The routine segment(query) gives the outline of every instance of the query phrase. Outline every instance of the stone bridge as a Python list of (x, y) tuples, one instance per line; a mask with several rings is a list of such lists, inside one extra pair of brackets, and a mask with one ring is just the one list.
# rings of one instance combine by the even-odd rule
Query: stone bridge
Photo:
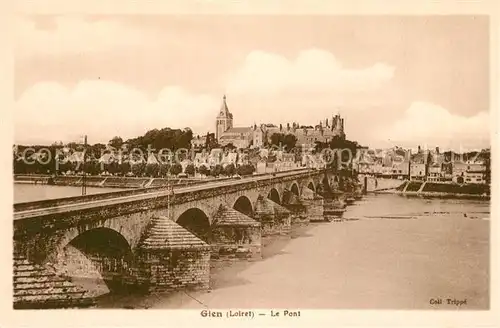
[[(143, 287), (149, 290), (182, 288), (187, 287), (208, 288), (210, 258), (235, 257), (259, 258), (261, 237), (271, 234), (285, 234), (289, 232), (291, 223), (314, 217), (322, 219), (322, 191), (332, 186), (336, 177), (330, 172), (319, 170), (299, 170), (232, 180), (178, 188), (172, 191), (160, 188), (124, 191), (18, 204), (14, 205), (14, 256), (17, 260), (51, 269), (56, 276), (71, 279), (77, 277), (89, 278), (102, 277), (110, 289), (125, 286)], [(36, 297), (26, 298), (22, 292), (19, 301), (33, 301)], [(23, 292), (29, 296), (38, 292)]]

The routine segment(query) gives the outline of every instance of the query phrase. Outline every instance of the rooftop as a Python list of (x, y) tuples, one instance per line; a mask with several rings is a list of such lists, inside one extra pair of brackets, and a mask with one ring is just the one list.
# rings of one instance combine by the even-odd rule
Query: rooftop
[(220, 205), (218, 210), (214, 217), (213, 226), (222, 226), (226, 225), (237, 226), (260, 226), (260, 223), (238, 211), (225, 205)]
[(253, 130), (252, 129), (251, 127), (232, 127), (224, 132), (224, 134), (231, 133), (249, 133)]
[(14, 308), (34, 309), (47, 308), (65, 308), (88, 307), (93, 305), (93, 301), (82, 288), (81, 289), (68, 280), (56, 275), (52, 270), (47, 267), (35, 264), (29, 261), (24, 256), (14, 255), (14, 270), (13, 274), (14, 284)]
[(150, 229), (147, 233), (147, 237), (142, 241), (141, 246), (146, 249), (208, 249), (209, 247), (206, 243), (178, 224), (168, 218), (169, 217), (160, 217), (152, 218), (152, 225)]

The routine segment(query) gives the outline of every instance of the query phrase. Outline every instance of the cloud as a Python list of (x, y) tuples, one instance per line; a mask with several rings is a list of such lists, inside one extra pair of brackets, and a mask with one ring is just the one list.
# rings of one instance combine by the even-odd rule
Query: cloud
[(295, 60), (290, 60), (281, 55), (259, 51), (254, 51), (248, 54), (242, 67), (229, 77), (228, 92), (236, 94), (245, 93), (259, 94), (263, 95), (291, 91), (298, 91), (327, 92), (331, 94), (337, 92), (365, 92), (374, 90), (388, 83), (393, 77), (395, 68), (383, 63), (376, 63), (369, 67), (361, 69), (352, 69), (344, 68), (334, 55), (327, 51), (319, 49), (310, 49), (299, 52)]
[(21, 58), (39, 55), (48, 55), (77, 54), (101, 52), (115, 49), (118, 47), (128, 47), (154, 45), (160, 36), (157, 31), (132, 28), (126, 26), (117, 21), (109, 20), (98, 20), (94, 21), (86, 20), (78, 16), (61, 16), (51, 18), (53, 23), (53, 27), (44, 29), (37, 26), (36, 21), (25, 17), (17, 17), (14, 24), (15, 32), (15, 45), (16, 55)]
[(67, 88), (55, 82), (46, 82), (35, 84), (24, 92), (16, 103), (15, 108), (15, 140), (19, 143), (46, 142), (51, 143), (58, 140), (67, 141), (75, 140), (85, 134), (89, 135), (89, 142), (106, 142), (116, 135), (126, 138), (135, 137), (143, 134), (149, 129), (166, 127), (179, 128), (190, 127), (201, 132), (206, 131), (207, 124), (212, 125), (219, 106), (219, 101), (207, 95), (190, 93), (180, 87), (174, 86), (164, 87), (153, 100), (144, 93), (131, 87), (110, 81), (94, 80), (90, 81), (82, 81), (73, 88)]
[(230, 107), (241, 109), (237, 116), (240, 125), (263, 122), (284, 123), (294, 121), (306, 124), (318, 124), (318, 122), (339, 112), (344, 116), (349, 116), (349, 112), (368, 110), (378, 105), (385, 106), (398, 101), (403, 93), (398, 91), (392, 84), (395, 68), (384, 63), (376, 62), (369, 66), (358, 68), (346, 68), (331, 52), (314, 48), (298, 52), (294, 58), (290, 59), (279, 54), (260, 51), (254, 51), (248, 54), (240, 67), (226, 77), (226, 89), (230, 103)]
[(405, 112), (403, 118), (396, 121), (388, 127), (383, 127), (375, 131), (374, 136), (378, 136), (378, 140), (389, 140), (393, 143), (410, 146), (421, 145), (448, 147), (456, 150), (461, 147), (464, 149), (488, 147), (490, 144), (490, 120), (488, 111), (482, 111), (471, 117), (467, 117), (453, 114), (443, 107), (434, 104), (423, 102), (413, 102)]

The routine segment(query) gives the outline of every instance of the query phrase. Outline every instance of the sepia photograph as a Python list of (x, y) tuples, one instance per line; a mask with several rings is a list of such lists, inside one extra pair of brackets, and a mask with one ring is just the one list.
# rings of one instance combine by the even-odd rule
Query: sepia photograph
[(491, 101), (491, 17), (486, 15), (332, 15), (196, 14), (143, 13), (127, 14), (66, 13), (62, 14), (19, 14), (14, 17), (14, 82), (12, 164), (13, 204), (12, 311), (69, 309), (78, 310), (191, 310), (195, 318), (301, 318), (307, 310), (372, 310), (489, 311), (491, 306), (491, 217), (493, 105)]

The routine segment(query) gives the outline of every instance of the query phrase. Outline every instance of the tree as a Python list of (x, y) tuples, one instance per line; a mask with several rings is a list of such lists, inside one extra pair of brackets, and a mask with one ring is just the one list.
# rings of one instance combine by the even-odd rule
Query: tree
[(198, 168), (198, 172), (201, 174), (206, 176), (210, 174), (210, 170), (204, 165), (202, 165)]
[(121, 137), (117, 136), (115, 136), (109, 141), (109, 145), (116, 149), (119, 149), (123, 144), (123, 139)]
[(194, 175), (195, 171), (195, 169), (194, 164), (191, 164), (191, 163), (187, 165), (185, 169), (185, 173), (189, 175)]
[(284, 145), (286, 150), (289, 151), (295, 147), (297, 142), (297, 139), (295, 135), (291, 134), (287, 134), (284, 136), (283, 145)]
[(96, 175), (100, 173), (100, 167), (99, 162), (98, 162), (94, 160), (92, 161), (88, 161), (83, 165), (83, 169), (86, 174), (91, 175)]
[(140, 163), (134, 163), (131, 167), (131, 172), (132, 172), (134, 176), (143, 176), (145, 169), (146, 164), (142, 162), (138, 162)]
[(255, 172), (255, 168), (253, 165), (249, 164), (245, 164), (240, 166), (237, 168), (237, 173), (242, 176), (249, 175), (253, 174)]
[(165, 177), (168, 173), (170, 169), (171, 165), (168, 163), (161, 163), (159, 167), (159, 174), (161, 177)]
[(230, 151), (236, 149), (236, 147), (231, 143), (229, 143), (223, 147), (225, 149), (223, 150), (228, 150)]
[(114, 175), (119, 173), (120, 172), (120, 168), (118, 162), (114, 161), (112, 161), (112, 162), (108, 164), (107, 171), (112, 174)]
[(221, 165), (220, 164), (216, 164), (218, 165), (213, 166), (210, 171), (210, 174), (215, 177), (217, 177), (222, 173), (223, 169)]
[(136, 148), (144, 150), (148, 150), (148, 146), (158, 151), (161, 149), (169, 149), (172, 151), (182, 148), (189, 149), (191, 146), (191, 141), (193, 137), (193, 134), (190, 128), (186, 128), (183, 130), (177, 129), (173, 129), (166, 127), (168, 128), (149, 130), (142, 136), (127, 140), (127, 143), (131, 149)]
[(296, 136), (292, 134), (274, 133), (271, 136), (271, 145), (273, 145), (279, 147), (284, 147), (285, 150), (290, 151), (295, 147), (297, 140)]
[(229, 163), (231, 164), (226, 165), (223, 170), (225, 175), (229, 177), (234, 176), (236, 172), (236, 168), (234, 164), (233, 163)]
[(120, 164), (119, 165), (119, 170), (120, 174), (124, 176), (131, 172), (131, 166), (129, 162), (127, 161), (128, 162), (123, 162)]
[(176, 176), (177, 175), (181, 173), (182, 171), (182, 166), (178, 163), (176, 163), (171, 166), (170, 171), (171, 174)]
[(148, 163), (150, 164), (146, 164), (145, 171), (146, 175), (150, 177), (157, 177), (159, 173), (159, 171), (160, 165), (157, 163)]
[(270, 141), (271, 145), (280, 146), (282, 145), (281, 141), (284, 139), (284, 135), (281, 133), (273, 133), (271, 136)]
[(64, 173), (71, 170), (73, 166), (70, 162), (66, 161), (62, 160), (64, 161), (60, 161), (58, 165), (58, 173)]
[(211, 149), (218, 148), (219, 146), (215, 137), (215, 133), (207, 133), (205, 145), (206, 149), (210, 151)]

